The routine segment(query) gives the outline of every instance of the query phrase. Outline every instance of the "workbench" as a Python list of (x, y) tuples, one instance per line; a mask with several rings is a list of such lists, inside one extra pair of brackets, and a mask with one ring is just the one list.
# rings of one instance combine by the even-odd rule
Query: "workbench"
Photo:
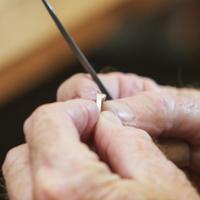
[[(8, 1), (6, 0), (1, 0), (0, 5), (0, 25), (1, 29), (0, 34), (0, 42), (1, 46), (0, 51), (0, 106), (39, 84), (60, 71), (62, 66), (69, 66), (75, 59), (70, 50), (67, 46), (64, 41), (40, 0), (33, 1), (17, 0)], [(109, 38), (119, 24), (122, 17), (122, 12), (119, 11), (127, 1), (125, 0), (86, 0), (80, 1), (74, 0), (56, 1), (51, 1), (51, 2), (59, 16), (65, 25), (72, 34), (84, 52), (88, 53), (95, 49)]]

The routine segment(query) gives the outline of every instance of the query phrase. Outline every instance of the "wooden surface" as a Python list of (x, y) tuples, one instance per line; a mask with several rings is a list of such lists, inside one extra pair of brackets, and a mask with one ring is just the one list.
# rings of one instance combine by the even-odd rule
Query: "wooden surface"
[[(12, 0), (12, 2), (5, 0), (0, 0), (0, 25), (1, 29), (0, 34), (0, 103), (1, 105), (6, 102), (37, 84), (53, 75), (60, 70), (57, 66), (61, 66), (61, 62), (70, 63), (75, 59), (63, 40), (40, 0), (31, 1), (19, 0)], [(126, 0), (85, 0), (81, 1), (73, 0), (57, 1), (51, 1), (57, 12), (64, 23), (84, 50), (84, 51), (88, 51), (98, 47), (98, 45), (105, 41), (109, 34), (113, 32), (120, 21), (121, 16), (118, 11), (121, 6), (126, 3)]]

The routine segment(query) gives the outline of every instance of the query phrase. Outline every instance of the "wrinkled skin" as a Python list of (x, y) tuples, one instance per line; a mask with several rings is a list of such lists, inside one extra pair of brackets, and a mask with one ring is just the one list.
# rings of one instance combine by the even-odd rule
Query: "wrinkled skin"
[[(42, 106), (37, 109), (26, 121), (24, 125), (24, 131), (27, 143), (13, 149), (8, 153), (3, 166), (3, 171), (10, 200), (87, 200), (164, 200), (200, 200), (199, 195), (183, 172), (164, 156), (153, 142), (152, 137), (174, 137), (183, 139), (191, 145), (191, 156), (190, 170), (198, 189), (198, 178), (200, 170), (199, 138), (200, 134), (200, 92), (195, 90), (179, 89), (159, 86), (149, 79), (130, 74), (113, 73), (106, 75), (99, 75), (115, 100), (105, 102), (103, 106), (104, 111), (100, 114), (94, 102), (98, 88), (88, 75), (81, 74), (74, 76), (61, 85), (57, 94), (59, 102)], [(95, 152), (88, 147), (87, 142), (93, 137)]]

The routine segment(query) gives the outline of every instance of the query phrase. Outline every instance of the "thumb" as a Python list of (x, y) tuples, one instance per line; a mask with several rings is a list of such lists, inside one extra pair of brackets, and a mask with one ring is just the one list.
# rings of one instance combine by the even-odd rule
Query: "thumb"
[(133, 126), (142, 129), (146, 131), (152, 136), (163, 136), (181, 138), (189, 142), (194, 146), (199, 146), (200, 142), (200, 133), (199, 135), (200, 125), (199, 121), (200, 115), (200, 92), (193, 90), (188, 90), (187, 92), (183, 90), (178, 90), (171, 92), (143, 92), (137, 95), (130, 97), (112, 101), (108, 101), (103, 104), (103, 109), (110, 111), (116, 114), (121, 120), (124, 125)]
[(164, 90), (160, 92), (143, 92), (137, 95), (130, 97), (112, 101), (108, 101), (104, 103), (103, 109), (110, 111), (116, 114), (121, 120), (124, 125), (133, 126), (137, 128), (142, 129), (148, 132), (151, 136), (156, 137), (160, 136), (169, 137), (180, 139), (184, 140), (190, 144), (192, 148), (191, 160), (191, 164), (190, 168), (194, 171), (199, 173), (200, 165), (200, 125), (199, 121), (200, 117), (200, 92), (196, 90), (190, 89), (171, 89), (167, 90)]

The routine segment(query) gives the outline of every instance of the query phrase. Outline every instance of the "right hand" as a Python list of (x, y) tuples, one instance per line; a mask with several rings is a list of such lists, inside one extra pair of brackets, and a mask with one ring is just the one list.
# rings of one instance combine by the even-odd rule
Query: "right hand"
[[(170, 137), (185, 140), (190, 146), (190, 153), (191, 157), (188, 171), (190, 172), (191, 178), (196, 184), (197, 188), (200, 189), (200, 91), (193, 89), (179, 89), (171, 87), (166, 87), (156, 84), (153, 80), (132, 74), (114, 73), (99, 75), (105, 86), (108, 90), (114, 100), (105, 102), (103, 108), (116, 114), (121, 120), (123, 124), (145, 130), (153, 137)], [(89, 75), (81, 74), (72, 77), (62, 84), (58, 91), (58, 101), (65, 101), (74, 98), (83, 98), (93, 100), (95, 100), (97, 91), (99, 92), (98, 86), (92, 80)]]

